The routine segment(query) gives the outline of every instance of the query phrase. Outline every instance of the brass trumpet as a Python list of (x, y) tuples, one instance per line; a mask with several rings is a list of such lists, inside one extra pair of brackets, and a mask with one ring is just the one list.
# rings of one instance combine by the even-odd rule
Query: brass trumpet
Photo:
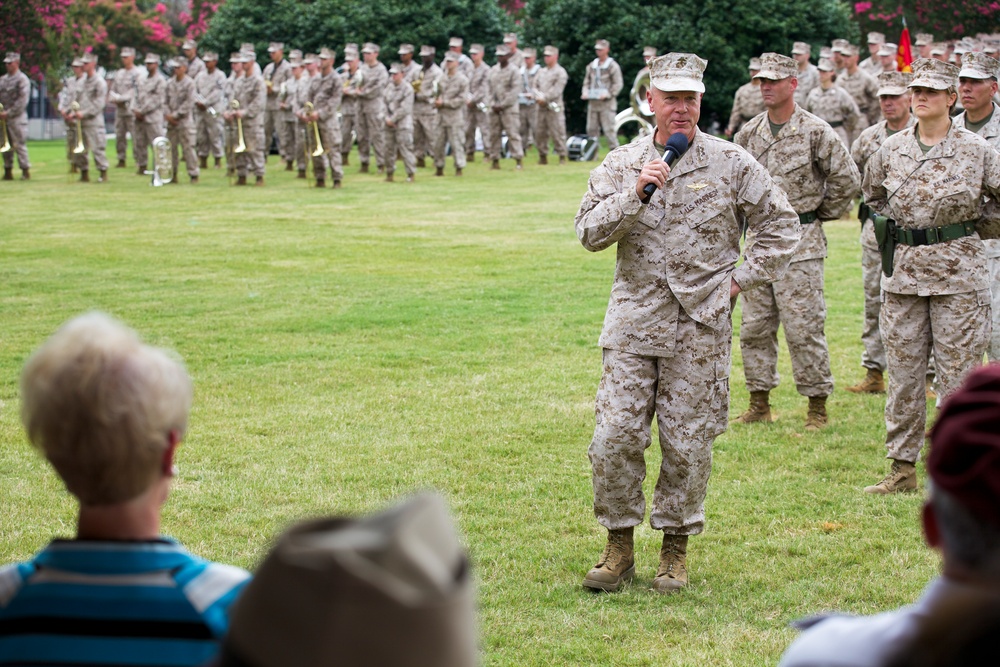
[[(75, 126), (77, 138), (77, 144), (73, 150), (73, 154), (82, 154), (86, 152), (86, 148), (84, 144), (81, 121), (78, 115), (77, 117)], [(79, 111), (80, 107), (79, 103), (74, 101), (71, 105), (71, 109), (75, 114)]]
[[(312, 121), (311, 124), (313, 128), (315, 139), (316, 147), (311, 154), (314, 157), (319, 157), (323, 155), (325, 151), (322, 144), (317, 121)], [(314, 104), (311, 102), (306, 102), (304, 106), (308, 114), (313, 114)]]
[[(0, 153), (5, 153), (11, 151), (11, 146), (7, 127), (7, 123), (5, 119), (0, 119), (0, 134), (3, 142), (0, 146)], [(4, 106), (0, 103), (0, 112), (4, 112)]]
[[(236, 154), (241, 154), (247, 152), (247, 147), (245, 142), (242, 122), (242, 118), (236, 115), (237, 125), (238, 145), (232, 150)], [(232, 109), (238, 110), (240, 105), (238, 101), (234, 99), (231, 104)]]

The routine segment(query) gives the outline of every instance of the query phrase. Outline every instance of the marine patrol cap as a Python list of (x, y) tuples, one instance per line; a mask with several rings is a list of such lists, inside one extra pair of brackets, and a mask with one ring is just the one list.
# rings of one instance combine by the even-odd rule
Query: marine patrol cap
[(947, 53), (948, 47), (946, 43), (940, 42), (932, 43), (930, 53), (932, 55), (944, 55)]
[(793, 47), (791, 52), (793, 55), (810, 54), (811, 52), (811, 47), (808, 43), (799, 41), (800, 42), (794, 42)]
[(655, 58), (657, 55), (657, 48), (654, 46), (647, 46), (643, 48), (643, 58)]
[(825, 58), (821, 58), (817, 65), (818, 70), (823, 71), (831, 72), (835, 72), (836, 68), (834, 62), (830, 59)]
[(322, 60), (334, 60), (336, 56), (336, 52), (328, 47), (322, 47), (318, 57)]
[(193, 40), (188, 39), (183, 42), (182, 46), (182, 50), (197, 49), (197, 42)]
[(121, 50), (120, 57), (135, 57), (136, 53), (135, 49), (132, 47), (123, 47)]
[(511, 32), (504, 35), (503, 42), (506, 43), (512, 42), (516, 42), (518, 38), (516, 33)]
[(911, 73), (891, 71), (880, 73), (877, 78), (879, 85), (877, 95), (881, 96), (885, 95), (894, 96), (905, 94), (908, 86), (912, 80), (913, 76)]
[(522, 50), (522, 53), (525, 58), (531, 57), (532, 58), (537, 58), (537, 53), (536, 49), (528, 47)]
[(82, 67), (84, 63), (83, 63), (82, 59), (78, 57), (74, 57), (71, 63), (71, 67)]
[(869, 32), (867, 38), (867, 44), (878, 44), (880, 45), (885, 43), (886, 39), (885, 34), (878, 32)]
[(476, 43), (470, 45), (469, 50), (469, 55), (478, 54), (482, 54), (485, 50), (483, 45)]
[(842, 53), (844, 48), (850, 45), (849, 41), (845, 39), (835, 39), (832, 44), (832, 53)]
[(828, 46), (824, 46), (820, 48), (819, 58), (825, 58), (829, 59), (833, 57), (833, 52), (832, 47)]
[(205, 52), (203, 56), (202, 55), (202, 60), (206, 62), (213, 61), (218, 61), (218, 54), (211, 52)]
[(397, 74), (401, 74), (405, 72), (405, 70), (401, 63), (392, 63), (390, 66), (388, 71), (390, 75)]
[(504, 44), (500, 44), (495, 49), (495, 56), (509, 56), (511, 53), (509, 47)]
[(916, 60), (912, 65), (913, 73), (913, 80), (908, 84), (909, 88), (920, 87), (938, 90), (946, 90), (952, 87), (957, 87), (960, 68), (953, 64), (930, 58)]
[(252, 43), (243, 43), (240, 48), (240, 51), (246, 53), (251, 53), (255, 54), (256, 46)]
[(449, 48), (456, 47), (462, 47), (464, 43), (462, 37), (451, 37), (448, 44)]
[(380, 49), (379, 45), (371, 42), (365, 42), (361, 51), (363, 53), (379, 53)]
[(284, 51), (284, 44), (280, 42), (271, 42), (268, 47), (267, 52), (272, 53), (278, 51)]
[(1000, 62), (982, 52), (966, 52), (962, 58), (962, 66), (958, 77), (977, 79), (997, 79), (1000, 66)]
[(313, 53), (306, 53), (302, 61), (304, 65), (313, 64), (318, 64), (318, 56)]
[(419, 57), (426, 57), (435, 56), (436, 52), (436, 48), (432, 45), (422, 45), (420, 49)]
[(301, 61), (303, 56), (303, 52), (299, 49), (292, 49), (289, 54), (289, 60), (295, 59)]
[(412, 44), (404, 43), (399, 46), (397, 53), (400, 56), (408, 54), (414, 54), (414, 47)]
[(610, 43), (604, 39), (600, 39), (596, 41), (594, 48), (597, 49), (601, 49), (610, 50)]
[(857, 56), (859, 55), (859, 51), (858, 47), (852, 44), (847, 44), (841, 47), (840, 52), (843, 56), (848, 57)]
[(896, 44), (887, 42), (882, 45), (877, 54), (877, 55), (882, 56), (892, 56), (898, 54), (898, 48)]
[(174, 69), (177, 65), (177, 59), (173, 58), (169, 58), (165, 63), (165, 67), (168, 69)]
[(748, 62), (748, 69), (755, 72), (761, 70), (761, 63), (759, 57), (751, 57)]
[(20, 62), (21, 57), (18, 52), (6, 52), (4, 63), (16, 62)]
[(81, 56), (81, 60), (86, 64), (93, 63), (97, 63), (98, 59), (97, 55), (92, 52), (86, 52)]
[[(229, 59), (229, 63), (241, 63), (246, 62), (246, 55), (241, 51), (236, 52), (232, 52)], [(149, 56), (147, 56), (147, 62), (149, 62)]]
[(447, 51), (444, 57), (444, 62), (460, 62), (460, 57), (458, 53), (451, 51)]
[(933, 43), (934, 38), (932, 34), (924, 33), (918, 33), (916, 36), (915, 46), (925, 46)]
[(705, 92), (703, 77), (707, 65), (707, 61), (694, 54), (686, 53), (670, 53), (651, 60), (649, 64), (651, 85), (661, 91), (668, 92), (688, 91), (701, 93)]
[(557, 56), (559, 55), (559, 49), (552, 45), (546, 45), (543, 50), (543, 56), (548, 56), (552, 55)]
[(356, 49), (352, 50), (352, 49), (345, 48), (343, 55), (343, 59), (345, 62), (354, 61), (359, 59), (359, 54)]
[(144, 62), (146, 64), (155, 64), (159, 65), (161, 63), (161, 59), (159, 55), (154, 53), (148, 53), (145, 55)]
[(795, 60), (788, 56), (772, 52), (761, 54), (761, 68), (754, 78), (759, 79), (780, 80), (797, 76), (798, 68), (798, 64)]

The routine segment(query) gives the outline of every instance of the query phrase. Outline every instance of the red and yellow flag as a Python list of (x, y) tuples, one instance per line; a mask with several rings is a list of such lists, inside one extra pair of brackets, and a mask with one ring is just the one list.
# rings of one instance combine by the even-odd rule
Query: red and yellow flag
[(899, 41), (897, 54), (898, 70), (902, 72), (912, 72), (911, 64), (913, 60), (910, 36), (904, 16), (902, 32)]

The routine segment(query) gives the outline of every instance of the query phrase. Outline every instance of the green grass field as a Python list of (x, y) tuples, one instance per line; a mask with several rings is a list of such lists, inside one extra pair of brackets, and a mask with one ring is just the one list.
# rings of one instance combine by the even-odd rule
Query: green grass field
[[(614, 250), (591, 255), (577, 241), (572, 222), (593, 163), (540, 167), (532, 150), (523, 171), (490, 172), (480, 158), (461, 179), (420, 169), (415, 183), (384, 183), (380, 176), (358, 174), (354, 155), (342, 190), (315, 190), (283, 170), (268, 174), (266, 188), (233, 188), (220, 170), (204, 172), (200, 184), (152, 188), (131, 170), (111, 170), (111, 183), (78, 184), (66, 173), (62, 144), (33, 143), (31, 182), (0, 182), (0, 319), (0, 563), (28, 557), (54, 537), (74, 534), (74, 502), (24, 437), (19, 418), (18, 379), (25, 357), (64, 320), (89, 309), (105, 310), (138, 329), (148, 342), (177, 349), (195, 380), (196, 396), (189, 434), (178, 455), (179, 477), (164, 514), (164, 530), (200, 555), (252, 569), (280, 529), (303, 516), (374, 511), (411, 490), (434, 487), (446, 495), (473, 558), (478, 590), (484, 666), (561, 665), (773, 665), (794, 635), (787, 622), (824, 609), (871, 613), (911, 602), (937, 570), (937, 557), (922, 545), (918, 522), (921, 497), (871, 497), (860, 491), (885, 473), (883, 398), (843, 392), (860, 379), (862, 296), (857, 222), (826, 224), (831, 253), (826, 266), (827, 330), (837, 388), (829, 403), (831, 426), (817, 435), (803, 431), (807, 401), (795, 392), (784, 347), (775, 425), (732, 428), (716, 441), (706, 532), (690, 541), (690, 587), (672, 598), (649, 593), (661, 535), (644, 526), (637, 530), (637, 580), (618, 595), (592, 595), (579, 584), (603, 547), (605, 532), (593, 519), (587, 449), (593, 429), (593, 400), (601, 368), (597, 343), (613, 274)], [(734, 339), (733, 414), (747, 405), (738, 344)], [(656, 444), (649, 451), (648, 493), (660, 459)]]

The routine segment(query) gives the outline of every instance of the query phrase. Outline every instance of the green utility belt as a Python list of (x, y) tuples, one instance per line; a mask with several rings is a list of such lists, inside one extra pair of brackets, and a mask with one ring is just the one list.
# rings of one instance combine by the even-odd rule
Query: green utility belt
[(875, 235), (882, 258), (882, 265), (883, 273), (890, 278), (893, 274), (893, 262), (896, 244), (911, 246), (931, 245), (965, 237), (975, 233), (978, 220), (965, 221), (944, 226), (924, 229), (906, 229), (897, 227), (895, 220), (875, 213), (872, 217)]
[(818, 220), (818, 216), (815, 211), (806, 213), (798, 214), (800, 224), (810, 224)]

